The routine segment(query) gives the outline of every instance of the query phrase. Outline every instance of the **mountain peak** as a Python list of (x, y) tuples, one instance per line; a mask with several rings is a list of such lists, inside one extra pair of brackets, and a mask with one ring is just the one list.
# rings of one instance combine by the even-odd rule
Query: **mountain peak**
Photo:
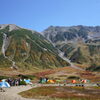
[(21, 28), (14, 24), (0, 24), (0, 30), (5, 28), (8, 27), (9, 27), (9, 31), (20, 29)]

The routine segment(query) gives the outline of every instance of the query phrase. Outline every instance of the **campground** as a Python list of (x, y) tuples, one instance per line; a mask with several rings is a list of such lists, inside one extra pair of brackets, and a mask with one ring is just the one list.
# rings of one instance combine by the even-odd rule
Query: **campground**
[(95, 83), (93, 87), (91, 84), (88, 84), (84, 87), (76, 87), (74, 83), (74, 85), (72, 84), (65, 84), (67, 85), (61, 84), (32, 84), (34, 85), (18, 86), (14, 86), (9, 88), (5, 88), (5, 92), (0, 92), (0, 100), (99, 100), (100, 96), (100, 87), (95, 86)]
[[(15, 72), (13, 75), (13, 72), (8, 75), (9, 74), (1, 74), (4, 75), (9, 76), (13, 81), (13, 79), (15, 80), (21, 78), (21, 79), (25, 79), (26, 77), (29, 79), (31, 79), (32, 84), (28, 85), (11, 86), (10, 88), (5, 88), (5, 92), (0, 92), (0, 100), (100, 100), (100, 86), (97, 86), (97, 83), (100, 84), (100, 74), (97, 72), (81, 71), (67, 67), (63, 68), (61, 68), (46, 70), (40, 72), (30, 73), (32, 74), (26, 73), (17, 73), (15, 76)], [(90, 80), (86, 82), (88, 83), (82, 83), (82, 80)], [(50, 81), (46, 81), (46, 78), (50, 79), (48, 80)], [(75, 83), (72, 83), (73, 80), (75, 80)], [(2, 78), (7, 78), (8, 80), (8, 77), (4, 77)], [(93, 97), (94, 95), (94, 99)]]

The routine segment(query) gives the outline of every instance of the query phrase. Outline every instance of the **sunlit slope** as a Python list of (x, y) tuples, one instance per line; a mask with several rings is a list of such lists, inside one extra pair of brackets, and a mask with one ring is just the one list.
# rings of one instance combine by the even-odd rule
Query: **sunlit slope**
[[(6, 27), (0, 29), (0, 67), (11, 67), (13, 61), (15, 62), (17, 67), (20, 68), (32, 69), (33, 67), (42, 68), (52, 68), (66, 66), (68, 65), (68, 63), (64, 61), (58, 56), (57, 51), (49, 41), (47, 40), (41, 35), (38, 32), (29, 30), (28, 29), (18, 28), (20, 27), (11, 30), (11, 25), (6, 25)], [(8, 35), (5, 38), (6, 38), (6, 42), (4, 41), (4, 34)], [(5, 48), (5, 57), (3, 51), (3, 50)], [(3, 49), (3, 44), (4, 46), (4, 48)], [(7, 43), (5, 44), (3, 43)]]

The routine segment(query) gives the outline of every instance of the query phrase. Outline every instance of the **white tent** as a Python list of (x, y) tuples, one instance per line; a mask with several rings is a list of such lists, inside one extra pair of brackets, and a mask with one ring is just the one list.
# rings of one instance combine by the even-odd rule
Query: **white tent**
[(4, 88), (9, 88), (10, 86), (8, 82), (3, 81), (1, 82), (0, 83), (0, 88), (6, 87)]

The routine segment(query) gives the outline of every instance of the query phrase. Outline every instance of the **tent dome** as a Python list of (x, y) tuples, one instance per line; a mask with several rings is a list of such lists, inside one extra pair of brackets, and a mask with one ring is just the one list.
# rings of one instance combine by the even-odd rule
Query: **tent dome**
[(2, 81), (4, 82), (0, 82), (0, 88), (6, 87), (4, 88), (9, 88), (10, 86), (8, 82)]

